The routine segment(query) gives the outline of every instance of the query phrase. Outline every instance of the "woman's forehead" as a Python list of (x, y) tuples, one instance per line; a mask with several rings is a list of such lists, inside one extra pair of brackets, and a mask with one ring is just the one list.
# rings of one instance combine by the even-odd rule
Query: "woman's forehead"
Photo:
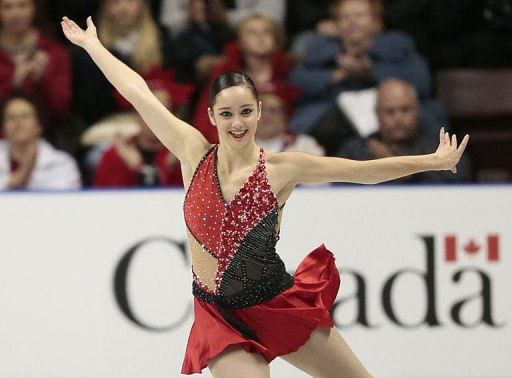
[(251, 89), (247, 87), (243, 86), (233, 86), (222, 90), (217, 94), (214, 108), (229, 107), (238, 107), (250, 104), (251, 105), (256, 105), (257, 101)]
[(13, 98), (15, 99), (11, 99), (6, 105), (5, 108), (5, 112), (12, 111), (20, 109), (32, 109), (35, 107), (30, 102), (22, 98)]

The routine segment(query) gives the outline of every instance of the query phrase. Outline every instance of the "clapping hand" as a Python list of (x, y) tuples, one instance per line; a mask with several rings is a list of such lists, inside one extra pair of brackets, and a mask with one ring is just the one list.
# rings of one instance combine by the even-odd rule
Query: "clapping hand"
[(457, 147), (457, 138), (455, 134), (450, 137), (449, 133), (445, 131), (443, 126), (440, 131), (440, 142), (435, 154), (439, 158), (440, 162), (440, 170), (450, 170), (454, 173), (458, 172), (456, 166), (460, 159), (468, 143), (469, 139), (469, 135), (466, 134), (461, 142)]
[(98, 39), (96, 29), (91, 17), (89, 16), (87, 19), (87, 27), (86, 31), (81, 28), (72, 20), (64, 16), (61, 22), (62, 29), (67, 39), (77, 46), (84, 48), (89, 41), (93, 41)]
[(8, 184), (8, 188), (13, 189), (21, 189), (25, 188), (28, 184), (35, 166), (37, 158), (38, 147), (38, 143), (33, 143), (29, 145), (22, 158), (19, 162), (19, 168), (15, 172), (11, 173)]

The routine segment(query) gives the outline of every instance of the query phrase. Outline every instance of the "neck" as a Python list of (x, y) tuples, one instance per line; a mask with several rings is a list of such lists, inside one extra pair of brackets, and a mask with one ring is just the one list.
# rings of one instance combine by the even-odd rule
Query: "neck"
[(250, 77), (256, 82), (260, 82), (267, 81), (271, 80), (273, 71), (272, 67), (273, 67), (271, 59), (267, 56), (260, 56), (250, 55), (245, 58), (245, 62), (246, 70)]
[(259, 156), (259, 147), (255, 143), (251, 143), (247, 145), (236, 149), (227, 147), (223, 144), (219, 144), (218, 151), (218, 158), (219, 168), (228, 173), (242, 169), (243, 169), (249, 166), (253, 166), (255, 161)]
[(26, 142), (16, 143), (9, 143), (9, 156), (15, 161), (22, 161), (27, 154), (27, 151), (35, 145), (37, 145), (38, 141), (37, 139), (35, 140), (31, 140)]
[(34, 28), (30, 28), (20, 33), (9, 33), (1, 32), (1, 39), (3, 44), (9, 46), (17, 46), (22, 45), (30, 41), (31, 39), (36, 37), (37, 34)]

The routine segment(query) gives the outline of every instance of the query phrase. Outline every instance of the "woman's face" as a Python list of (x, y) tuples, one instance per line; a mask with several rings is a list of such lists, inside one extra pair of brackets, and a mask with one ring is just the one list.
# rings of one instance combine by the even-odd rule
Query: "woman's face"
[(21, 144), (34, 141), (41, 135), (41, 127), (37, 115), (35, 107), (29, 102), (23, 99), (14, 99), (9, 102), (5, 108), (3, 116), (3, 128), (5, 137), (10, 143)]
[(262, 139), (268, 139), (276, 137), (282, 134), (287, 128), (287, 120), (285, 107), (281, 98), (274, 94), (263, 94), (261, 96), (262, 106), (261, 121), (257, 129), (256, 136)]
[(0, 26), (3, 32), (13, 34), (21, 34), (29, 30), (31, 27), (35, 18), (35, 6), (33, 0), (0, 0)]
[(135, 26), (137, 22), (138, 18), (141, 13), (144, 0), (107, 0), (106, 9), (107, 12), (113, 20), (117, 27), (124, 29), (131, 28)]
[(234, 148), (238, 148), (254, 142), (254, 138), (261, 109), (261, 103), (258, 103), (253, 93), (249, 88), (242, 86), (234, 86), (222, 90), (217, 94), (213, 107), (208, 110), (211, 123), (217, 127), (220, 142), (228, 145)]
[(273, 53), (277, 47), (277, 43), (272, 25), (270, 22), (264, 19), (256, 18), (246, 21), (241, 27), (239, 37), (239, 41), (241, 48), (244, 53), (260, 56), (267, 56)]

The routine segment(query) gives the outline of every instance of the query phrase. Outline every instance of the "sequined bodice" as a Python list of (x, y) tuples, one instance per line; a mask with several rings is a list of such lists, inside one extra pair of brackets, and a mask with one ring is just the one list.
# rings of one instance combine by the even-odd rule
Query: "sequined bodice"
[(283, 263), (275, 251), (275, 246), (278, 239), (277, 225), (279, 208), (277, 200), (268, 181), (265, 167), (264, 150), (260, 149), (259, 160), (254, 170), (229, 203), (224, 200), (220, 186), (217, 171), (217, 157), (218, 145), (214, 145), (203, 158), (196, 169), (185, 198), (184, 211), (193, 261), (194, 294), (205, 300), (224, 303), (236, 307), (260, 301), (266, 297), (271, 297), (275, 292), (291, 285), (291, 277), (287, 274)]

